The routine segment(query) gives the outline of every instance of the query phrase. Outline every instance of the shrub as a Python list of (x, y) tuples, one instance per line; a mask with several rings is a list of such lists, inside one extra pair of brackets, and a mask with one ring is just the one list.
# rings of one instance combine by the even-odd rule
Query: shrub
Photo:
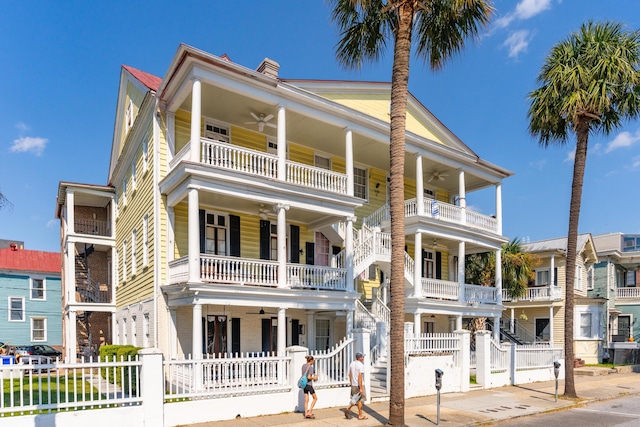
[[(125, 367), (118, 366), (114, 367), (102, 367), (100, 370), (101, 376), (112, 383), (114, 382), (121, 387), (124, 393), (129, 394), (134, 394), (137, 392), (138, 380), (137, 376), (138, 372), (137, 367)], [(136, 360), (138, 352), (140, 348), (130, 345), (108, 345), (100, 347), (100, 362), (113, 362), (115, 357), (116, 362), (131, 360)]]

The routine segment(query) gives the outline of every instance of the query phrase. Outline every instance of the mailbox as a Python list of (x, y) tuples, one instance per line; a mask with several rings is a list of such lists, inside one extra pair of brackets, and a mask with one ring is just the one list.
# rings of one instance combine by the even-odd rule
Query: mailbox
[(438, 369), (436, 369), (435, 372), (435, 386), (438, 391), (441, 390), (442, 384), (442, 378), (444, 373), (442, 370)]
[(559, 361), (554, 361), (554, 374), (556, 379), (557, 379), (559, 375), (560, 365), (561, 367), (561, 362)]

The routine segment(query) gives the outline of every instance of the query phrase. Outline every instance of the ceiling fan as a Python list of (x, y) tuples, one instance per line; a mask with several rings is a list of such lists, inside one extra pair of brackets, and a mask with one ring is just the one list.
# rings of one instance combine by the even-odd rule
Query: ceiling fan
[(268, 122), (274, 117), (273, 113), (265, 116), (263, 113), (257, 114), (253, 112), (248, 113), (253, 117), (255, 121), (249, 121), (244, 124), (258, 124), (258, 128), (259, 132), (262, 132), (266, 126), (273, 128), (277, 128), (276, 124), (270, 123)]
[(260, 315), (274, 315), (278, 313), (266, 312), (265, 312), (264, 308), (259, 308), (261, 309), (257, 312), (248, 312), (245, 314)]
[(440, 171), (434, 170), (428, 182), (431, 182), (435, 180), (442, 181), (444, 181), (446, 177), (450, 176), (449, 175), (449, 174), (443, 171)]

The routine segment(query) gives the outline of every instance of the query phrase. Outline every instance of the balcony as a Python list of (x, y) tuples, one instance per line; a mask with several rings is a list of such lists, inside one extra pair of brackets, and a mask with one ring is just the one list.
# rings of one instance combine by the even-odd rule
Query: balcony
[[(217, 283), (266, 287), (278, 287), (278, 261), (262, 260), (200, 254), (200, 281), (207, 283)], [(288, 263), (286, 283), (287, 287), (295, 289), (304, 289), (342, 291), (347, 291), (346, 269), (338, 268)], [(188, 256), (169, 262), (169, 284), (187, 283), (188, 279)]]
[[(460, 294), (461, 288), (458, 282), (435, 279), (427, 278), (422, 278), (422, 297), (429, 299), (451, 300), (456, 301), (460, 300)], [(498, 292), (497, 288), (469, 284), (465, 284), (462, 288), (462, 300), (468, 304), (477, 304), (481, 303), (490, 304), (498, 304)]]
[[(491, 216), (485, 215), (447, 203), (427, 198), (423, 198), (423, 212), (422, 217), (431, 218), (435, 220), (461, 225), (487, 232), (497, 233), (497, 219)], [(383, 221), (390, 220), (389, 204), (385, 204), (371, 215), (365, 219), (365, 223), (371, 227), (380, 227)], [(404, 209), (405, 217), (411, 217), (418, 216), (417, 199), (413, 198), (405, 201)]]
[(630, 287), (626, 288), (616, 288), (616, 299), (640, 299), (640, 288), (638, 287)]
[(103, 304), (107, 304), (111, 303), (112, 298), (111, 285), (100, 283), (96, 283), (91, 280), (87, 279), (76, 282), (76, 303)]
[[(278, 179), (278, 165), (279, 159), (274, 155), (267, 153), (235, 146), (226, 142), (201, 137), (201, 151), (200, 162), (217, 168), (241, 173), (261, 178), (273, 180)], [(320, 168), (287, 160), (285, 169), (286, 171), (285, 182), (295, 185), (336, 194), (347, 195), (347, 175)], [(175, 167), (181, 160), (189, 159), (189, 145), (187, 145), (171, 160), (170, 167)]]
[(111, 235), (110, 223), (107, 221), (96, 220), (90, 219), (80, 219), (76, 218), (74, 222), (74, 232), (78, 234), (84, 234), (98, 236), (110, 237)]
[(541, 287), (531, 287), (527, 288), (525, 295), (521, 297), (513, 298), (509, 296), (507, 290), (502, 290), (502, 298), (504, 302), (522, 302), (545, 301), (558, 301), (562, 299), (562, 289), (557, 286), (543, 286)]

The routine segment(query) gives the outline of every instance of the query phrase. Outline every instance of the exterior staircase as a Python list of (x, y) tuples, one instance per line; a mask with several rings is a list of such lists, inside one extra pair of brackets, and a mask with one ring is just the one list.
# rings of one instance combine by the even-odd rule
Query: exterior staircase
[(372, 402), (389, 400), (388, 383), (388, 360), (386, 355), (379, 358), (371, 367), (370, 380), (370, 398)]

